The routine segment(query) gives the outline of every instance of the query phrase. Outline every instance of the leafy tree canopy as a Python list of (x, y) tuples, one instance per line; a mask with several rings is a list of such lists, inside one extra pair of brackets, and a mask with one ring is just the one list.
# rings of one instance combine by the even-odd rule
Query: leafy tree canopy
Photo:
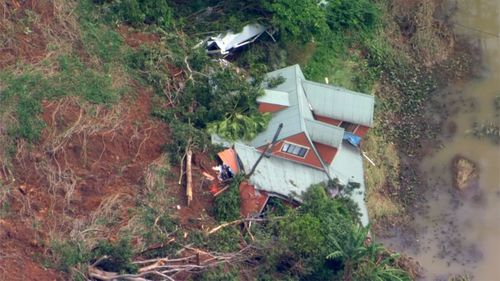
[(324, 9), (320, 6), (316, 0), (274, 0), (269, 2), (264, 2), (263, 7), (272, 14), (271, 25), (281, 31), (285, 37), (295, 40), (299, 39), (304, 41), (308, 41), (315, 35), (321, 35), (328, 31), (328, 26), (326, 20), (326, 15)]

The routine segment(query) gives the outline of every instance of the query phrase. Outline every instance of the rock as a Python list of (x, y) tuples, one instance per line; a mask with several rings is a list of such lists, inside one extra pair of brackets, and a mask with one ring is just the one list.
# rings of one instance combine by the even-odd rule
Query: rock
[(462, 156), (459, 155), (454, 157), (452, 163), (453, 183), (454, 187), (461, 191), (464, 191), (473, 188), (477, 187), (479, 179), (479, 171), (476, 163)]

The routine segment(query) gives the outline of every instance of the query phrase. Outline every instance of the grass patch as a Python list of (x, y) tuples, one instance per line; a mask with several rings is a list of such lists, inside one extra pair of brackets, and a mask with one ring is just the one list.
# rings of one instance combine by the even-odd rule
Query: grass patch
[[(369, 164), (365, 164), (365, 174), (367, 190), (366, 193), (367, 206), (369, 211), (371, 220), (375, 223), (383, 221), (391, 220), (403, 210), (395, 199), (398, 182), (397, 173), (399, 169), (399, 158), (398, 153), (394, 145), (387, 142), (380, 137), (370, 133), (365, 137), (364, 150), (370, 151), (369, 157), (375, 162), (376, 166)], [(391, 194), (391, 190), (395, 193)]]
[(97, 56), (102, 62), (107, 64), (112, 62), (121, 61), (126, 50), (123, 39), (119, 34), (103, 24), (86, 21), (81, 22), (82, 36), (82, 41), (86, 51)]
[(70, 274), (73, 280), (80, 278), (85, 267), (89, 262), (94, 262), (101, 259), (95, 266), (104, 270), (122, 273), (133, 273), (137, 272), (137, 266), (131, 263), (132, 261), (133, 253), (130, 242), (127, 238), (123, 238), (114, 243), (103, 240), (98, 241), (97, 245), (93, 249), (89, 249), (84, 246), (83, 242), (71, 240), (52, 240), (49, 246), (50, 254), (49, 259), (45, 260), (46, 266), (60, 270)]
[[(176, 202), (175, 190), (169, 188), (167, 181), (172, 178), (173, 174), (168, 160), (168, 155), (164, 154), (149, 165), (144, 175), (143, 193), (137, 199), (137, 207), (129, 210), (131, 218), (128, 222), (126, 226), (120, 229), (120, 235), (126, 234), (131, 236), (137, 238), (134, 247), (137, 252), (142, 252), (144, 256), (149, 258), (170, 256), (175, 255), (180, 246), (172, 241), (181, 241), (183, 233), (177, 217), (173, 215)], [(174, 238), (174, 240), (168, 241)]]
[(85, 249), (82, 243), (74, 241), (70, 241), (52, 240), (49, 245), (50, 253), (50, 259), (45, 262), (47, 266), (52, 267), (65, 272), (70, 272), (71, 268), (79, 264), (84, 263), (88, 261), (88, 253)]
[(79, 97), (84, 100), (93, 104), (110, 104), (118, 100), (119, 97), (118, 90), (112, 87), (112, 77), (108, 74), (99, 72), (84, 65), (77, 57), (71, 56), (61, 56), (58, 60), (58, 69), (53, 75), (47, 76), (40, 72), (28, 69), (21, 74), (7, 73), (0, 73), (0, 85), (4, 86), (0, 101), (3, 107), (0, 107), (0, 114), (9, 114), (15, 116), (7, 126), (7, 131), (10, 136), (16, 139), (24, 139), (32, 143), (38, 141), (41, 135), (41, 132), (45, 125), (39, 116), (42, 111), (41, 101), (57, 99), (67, 96)]
[(107, 64), (114, 62), (121, 61), (126, 50), (126, 46), (122, 37), (103, 21), (103, 16), (100, 8), (92, 4), (91, 1), (85, 0), (80, 0), (77, 9), (79, 17), (79, 22), (81, 33), (81, 41), (86, 52), (97, 57), (102, 63)]

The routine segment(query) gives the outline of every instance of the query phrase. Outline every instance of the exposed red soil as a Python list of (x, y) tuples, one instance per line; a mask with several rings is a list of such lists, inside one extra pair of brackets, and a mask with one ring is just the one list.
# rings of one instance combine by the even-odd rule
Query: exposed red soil
[(241, 203), (240, 214), (244, 217), (246, 217), (258, 214), (263, 210), (270, 196), (264, 191), (260, 191), (256, 190), (254, 186), (244, 180), (240, 185), (240, 191)]
[(18, 220), (0, 220), (0, 280), (11, 280), (15, 281), (34, 280), (64, 280), (60, 274), (53, 270), (49, 269), (45, 269), (33, 260), (35, 256), (40, 254), (42, 250), (36, 239), (41, 235), (38, 231), (31, 230), (27, 226), (31, 225), (31, 222), (22, 219)]
[(0, 68), (14, 64), (18, 61), (25, 61), (31, 63), (36, 63), (46, 56), (47, 38), (43, 31), (50, 29), (59, 29), (54, 16), (56, 9), (52, 1), (47, 1), (27, 0), (23, 1), (19, 0), (7, 0), (0, 4), (0, 14), (2, 17), (0, 20), (0, 34), (4, 34), (0, 38), (0, 55)]
[(212, 182), (204, 177), (201, 173), (208, 172), (212, 174), (210, 168), (215, 165), (215, 161), (211, 160), (205, 154), (195, 154), (193, 158), (193, 199), (190, 205), (186, 207), (186, 201), (187, 199), (185, 189), (181, 188), (178, 194), (178, 201), (184, 203), (178, 213), (181, 225), (190, 228), (203, 229), (214, 221), (206, 217), (208, 215), (212, 215), (212, 210), (214, 198), (210, 191), (210, 186)]
[(122, 25), (118, 28), (118, 32), (123, 36), (126, 43), (131, 47), (135, 48), (139, 47), (144, 44), (147, 45), (151, 45), (155, 43), (159, 42), (160, 38), (157, 34), (147, 33), (132, 30), (129, 26), (123, 25)]
[[(161, 147), (168, 139), (168, 129), (166, 125), (150, 118), (151, 94), (139, 88), (139, 95), (119, 106), (126, 111), (120, 113), (115, 127), (104, 127), (100, 130), (87, 129), (69, 136), (67, 142), (61, 142), (61, 148), (53, 154), (47, 149), (54, 140), (54, 130), (59, 135), (77, 124), (81, 112), (86, 116), (85, 110), (74, 101), (45, 103), (43, 117), (48, 126), (39, 145), (30, 150), (21, 148), (14, 165), (15, 189), (11, 197), (10, 216), (3, 219), (0, 234), (0, 247), (2, 255), (12, 256), (12, 258), (3, 258), (0, 254), (0, 280), (63, 280), (62, 276), (52, 271), (47, 271), (35, 263), (34, 257), (42, 255), (48, 242), (50, 231), (66, 233), (72, 228), (73, 219), (85, 220), (98, 208), (103, 200), (112, 196), (124, 194), (123, 211), (122, 218), (126, 220), (128, 207), (135, 205), (133, 198), (138, 194), (145, 170), (150, 163), (161, 155)], [(89, 123), (97, 126), (112, 114), (107, 108)], [(71, 195), (63, 187), (74, 185), (74, 190)]]

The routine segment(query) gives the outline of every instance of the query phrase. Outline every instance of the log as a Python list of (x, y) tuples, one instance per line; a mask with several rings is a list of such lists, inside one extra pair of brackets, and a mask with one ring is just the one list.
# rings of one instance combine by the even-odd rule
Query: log
[(247, 218), (235, 220), (230, 222), (224, 223), (208, 231), (208, 234), (212, 234), (218, 231), (223, 228), (228, 226), (245, 222), (260, 221), (267, 221), (279, 219), (283, 219), (285, 217), (274, 217), (272, 218)]
[(92, 266), (89, 266), (88, 271), (89, 269), (89, 277), (104, 281), (118, 280), (139, 281), (149, 281), (149, 279), (146, 279), (141, 276), (143, 276), (150, 273), (136, 274), (127, 274), (119, 275), (118, 273), (114, 272), (109, 272), (98, 269)]
[(230, 187), (229, 185), (216, 192), (213, 196), (216, 197), (228, 189)]
[(187, 179), (186, 180), (187, 184), (186, 185), (187, 205), (189, 207), (191, 202), (193, 198), (192, 183), (192, 151), (190, 147), (187, 148), (186, 157), (186, 175)]

